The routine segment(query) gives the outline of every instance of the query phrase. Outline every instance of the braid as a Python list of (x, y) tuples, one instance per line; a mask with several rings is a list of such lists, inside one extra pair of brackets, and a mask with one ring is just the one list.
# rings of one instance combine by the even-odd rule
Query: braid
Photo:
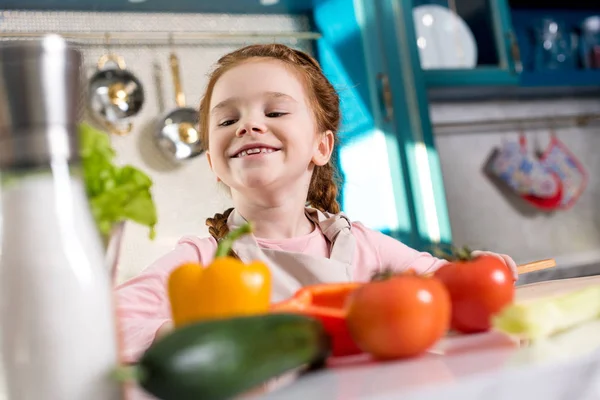
[(325, 212), (336, 213), (340, 213), (340, 207), (337, 201), (338, 188), (337, 185), (334, 166), (330, 163), (320, 166), (315, 167), (311, 181), (308, 194), (308, 201), (311, 206)]
[(218, 242), (226, 236), (229, 232), (229, 228), (227, 222), (229, 216), (233, 210), (233, 208), (229, 208), (221, 214), (222, 213), (216, 213), (213, 218), (206, 218), (206, 224), (209, 228), (209, 232), (214, 239)]
[[(233, 210), (233, 208), (229, 208), (222, 213), (216, 213), (213, 218), (206, 218), (206, 224), (209, 228), (209, 232), (212, 237), (218, 242), (222, 240), (229, 232), (229, 228), (227, 222), (229, 216)], [(239, 260), (239, 256), (232, 250), (230, 250), (229, 255), (231, 257)]]

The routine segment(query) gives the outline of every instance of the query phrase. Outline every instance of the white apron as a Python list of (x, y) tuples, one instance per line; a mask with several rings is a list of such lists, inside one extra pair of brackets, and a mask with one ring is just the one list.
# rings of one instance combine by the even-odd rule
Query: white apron
[[(355, 238), (351, 231), (351, 224), (346, 215), (325, 213), (313, 208), (306, 208), (305, 211), (308, 218), (319, 227), (330, 244), (330, 258), (325, 258), (302, 253), (260, 248), (253, 235), (245, 235), (234, 242), (232, 248), (242, 262), (247, 263), (257, 260), (265, 263), (270, 269), (272, 276), (272, 285), (271, 302), (276, 302), (284, 300), (294, 295), (297, 290), (304, 286), (321, 283), (348, 282), (352, 280), (354, 275), (353, 261), (356, 244)], [(231, 231), (247, 221), (234, 209), (229, 216), (227, 223)]]

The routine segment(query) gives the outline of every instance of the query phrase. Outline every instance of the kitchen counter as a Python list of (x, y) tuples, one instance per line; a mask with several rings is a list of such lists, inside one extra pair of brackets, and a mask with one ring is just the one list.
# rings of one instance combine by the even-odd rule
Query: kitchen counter
[[(600, 399), (600, 319), (546, 340), (534, 343), (522, 343), (496, 332), (464, 336), (449, 336), (442, 340), (425, 355), (411, 360), (388, 362), (374, 362), (364, 355), (330, 363), (329, 368), (309, 374), (282, 385), (268, 393), (256, 397), (262, 399), (337, 399), (350, 400), (367, 399), (376, 400), (399, 399), (416, 400), (439, 399), (546, 399)], [(526, 300), (559, 293), (593, 284), (600, 284), (600, 276), (595, 276), (522, 285), (517, 288), (517, 300)]]
[[(409, 360), (389, 362), (374, 362), (366, 355), (331, 361), (328, 368), (298, 378), (292, 375), (280, 379), (271, 386), (268, 393), (254, 391), (245, 398), (270, 400), (275, 399), (291, 400), (320, 399), (359, 400), (365, 399), (376, 400), (435, 400), (439, 399), (452, 400), (486, 399), (491, 400), (537, 399), (552, 400), (575, 400), (600, 399), (600, 318), (544, 341), (533, 343), (523, 343), (496, 332), (472, 335), (455, 335), (444, 338), (425, 355)], [(600, 284), (600, 275), (596, 276), (550, 281), (518, 286), (516, 290), (517, 300), (523, 301), (562, 293), (595, 284)], [(151, 400), (155, 399), (136, 388), (131, 388), (127, 400)], [(4, 391), (0, 389), (0, 400), (6, 398)]]
[[(309, 399), (364, 400), (466, 400), (475, 399), (497, 400), (534, 399), (555, 400), (600, 400), (600, 318), (544, 341), (529, 343), (520, 342), (496, 332), (471, 335), (455, 335), (444, 338), (426, 354), (414, 359), (390, 362), (374, 362), (367, 356), (350, 357), (330, 362), (328, 368), (305, 375), (299, 378), (291, 374), (271, 384), (267, 393), (262, 390), (252, 392), (243, 398), (255, 400), (304, 400)], [(516, 287), (516, 300), (526, 300), (553, 295), (595, 284), (600, 284), (600, 276), (542, 282)], [(155, 400), (151, 397), (134, 388), (129, 392), (128, 400)]]

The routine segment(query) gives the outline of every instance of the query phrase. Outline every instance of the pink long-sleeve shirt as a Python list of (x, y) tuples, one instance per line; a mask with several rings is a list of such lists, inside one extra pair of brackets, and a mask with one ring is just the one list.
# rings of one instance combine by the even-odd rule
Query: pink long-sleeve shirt
[[(211, 264), (217, 245), (213, 237), (202, 238), (187, 236), (181, 239), (173, 250), (157, 260), (137, 276), (118, 286), (116, 290), (118, 315), (124, 361), (134, 361), (154, 341), (157, 330), (171, 319), (170, 306), (167, 294), (166, 285), (170, 272), (184, 262), (196, 262), (206, 265)], [(392, 268), (400, 272), (412, 267), (417, 273), (428, 273), (434, 271), (446, 262), (427, 253), (417, 251), (388, 236), (355, 222), (352, 226), (351, 232), (355, 236), (356, 244), (353, 261), (354, 281), (368, 281), (373, 271), (383, 268)], [(278, 240), (256, 239), (260, 247), (286, 251), (299, 252), (316, 256), (329, 257), (329, 243), (318, 226), (312, 233), (294, 238)]]

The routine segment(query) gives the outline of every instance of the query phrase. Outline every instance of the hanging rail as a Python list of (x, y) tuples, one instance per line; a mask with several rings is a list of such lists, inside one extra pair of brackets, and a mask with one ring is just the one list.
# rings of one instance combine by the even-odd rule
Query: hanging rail
[(321, 38), (321, 34), (317, 32), (254, 32), (250, 31), (242, 32), (150, 32), (125, 31), (115, 32), (5, 32), (0, 32), (0, 40), (17, 39), (28, 39), (40, 37), (50, 33), (57, 34), (68, 40), (99, 41), (95, 44), (106, 45), (108, 37), (111, 46), (129, 43), (141, 45), (154, 45), (187, 44), (191, 42), (217, 41), (228, 40), (245, 40), (249, 39), (258, 40), (271, 40), (275, 39), (296, 40), (316, 40)]
[(432, 123), (435, 135), (447, 135), (467, 133), (502, 132), (502, 131), (536, 129), (551, 129), (575, 126), (581, 127), (600, 122), (600, 114), (589, 113), (591, 114), (566, 115), (562, 116), (544, 117), (515, 118), (484, 120)]

